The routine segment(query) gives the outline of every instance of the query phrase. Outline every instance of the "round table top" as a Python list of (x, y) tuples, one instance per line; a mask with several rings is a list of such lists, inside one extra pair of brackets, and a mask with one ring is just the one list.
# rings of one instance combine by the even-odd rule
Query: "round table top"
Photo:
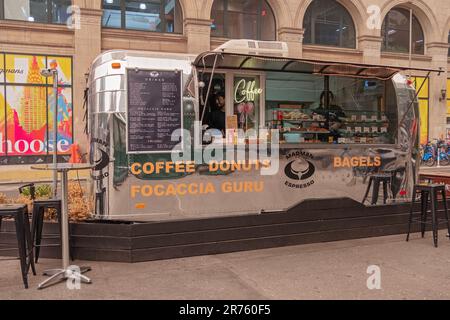
[(36, 170), (61, 171), (82, 170), (86, 169), (90, 169), (94, 166), (93, 165), (86, 163), (77, 164), (67, 163), (57, 163), (56, 166), (53, 163), (51, 164), (31, 165), (31, 169)]

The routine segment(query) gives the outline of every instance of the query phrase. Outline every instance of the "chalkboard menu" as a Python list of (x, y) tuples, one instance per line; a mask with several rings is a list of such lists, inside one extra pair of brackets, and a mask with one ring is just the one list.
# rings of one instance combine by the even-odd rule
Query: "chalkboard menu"
[(171, 135), (177, 129), (182, 129), (182, 71), (176, 71), (148, 70), (136, 69), (127, 69), (127, 76), (128, 95), (127, 104), (128, 117), (127, 130), (127, 153), (158, 153), (171, 152), (180, 141), (171, 141)]

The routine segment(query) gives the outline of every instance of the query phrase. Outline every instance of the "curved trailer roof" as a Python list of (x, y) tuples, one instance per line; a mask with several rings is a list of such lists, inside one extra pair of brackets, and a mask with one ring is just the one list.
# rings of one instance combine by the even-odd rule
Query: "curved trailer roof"
[(319, 60), (296, 59), (273, 56), (252, 55), (237, 53), (211, 51), (200, 54), (195, 60), (194, 65), (198, 68), (213, 68), (217, 57), (215, 68), (218, 69), (247, 70), (252, 71), (285, 72), (325, 75), (344, 76), (366, 78), (376, 78), (382, 80), (389, 80), (398, 72), (411, 70), (418, 71), (442, 73), (443, 69), (427, 69), (374, 65), (353, 63), (335, 62)]

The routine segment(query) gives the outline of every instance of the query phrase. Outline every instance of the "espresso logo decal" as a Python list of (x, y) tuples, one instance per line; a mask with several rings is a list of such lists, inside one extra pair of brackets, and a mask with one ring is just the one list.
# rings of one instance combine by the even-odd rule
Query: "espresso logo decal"
[(308, 188), (314, 184), (314, 180), (313, 178), (316, 170), (314, 165), (312, 161), (314, 156), (308, 152), (296, 151), (288, 154), (286, 158), (288, 162), (284, 170), (285, 174), (288, 179), (285, 181), (285, 185), (291, 188), (300, 189)]
[(150, 75), (152, 78), (156, 78), (159, 77), (160, 73), (159, 75), (159, 72), (155, 71), (152, 71), (150, 74)]

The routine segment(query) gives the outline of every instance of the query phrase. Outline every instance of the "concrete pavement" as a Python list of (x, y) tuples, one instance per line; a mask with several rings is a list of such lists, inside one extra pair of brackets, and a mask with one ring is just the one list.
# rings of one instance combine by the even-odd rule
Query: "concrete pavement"
[[(103, 262), (88, 262), (94, 269), (88, 274), (95, 282), (90, 285), (82, 285), (80, 290), (68, 290), (63, 283), (41, 291), (36, 289), (38, 283), (46, 278), (42, 276), (30, 277), (31, 290), (23, 289), (19, 271), (18, 261), (0, 261), (0, 299), (450, 299), (450, 240), (445, 237), (446, 232), (440, 231), (440, 248), (433, 248), (430, 232), (424, 240), (414, 233), (411, 242), (405, 243), (405, 235), (298, 246), (236, 253), (133, 264), (126, 264)], [(369, 290), (366, 283), (369, 276), (366, 272), (369, 265), (378, 265), (381, 270), (381, 290)], [(42, 260), (38, 266), (38, 271), (59, 266), (59, 260)], [(75, 264), (86, 265), (77, 260)]]

